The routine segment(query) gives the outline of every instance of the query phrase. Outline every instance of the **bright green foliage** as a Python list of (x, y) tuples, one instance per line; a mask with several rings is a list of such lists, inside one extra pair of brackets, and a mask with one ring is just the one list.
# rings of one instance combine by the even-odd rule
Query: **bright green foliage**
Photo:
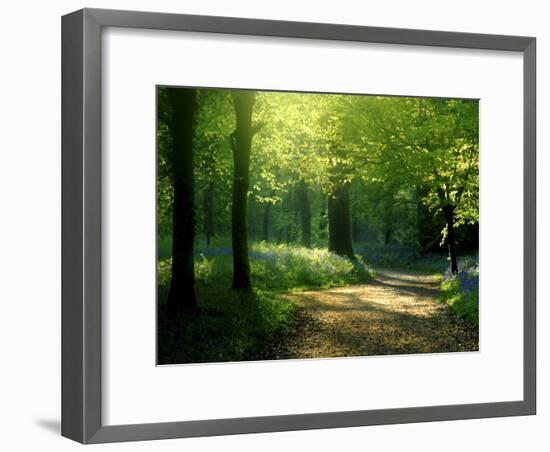
[[(268, 213), (269, 240), (280, 242), (298, 242), (300, 237), (295, 189), (298, 183), (306, 182), (310, 194), (313, 242), (323, 246), (326, 239), (326, 199), (332, 195), (335, 184), (351, 182), (352, 217), (361, 237), (387, 242), (413, 245), (420, 251), (437, 248), (443, 241), (447, 229), (442, 207), (449, 204), (455, 206), (454, 219), (458, 243), (466, 239), (471, 247), (471, 225), (476, 225), (479, 219), (478, 205), (479, 193), (478, 101), (370, 96), (318, 95), (299, 93), (257, 92), (252, 122), (261, 126), (254, 138), (251, 155), (249, 204), (249, 227), (252, 238), (262, 239), (261, 226), (266, 204), (272, 205)], [(227, 235), (229, 230), (232, 163), (229, 137), (236, 125), (229, 91), (202, 89), (198, 95), (199, 110), (196, 128), (196, 150), (197, 234), (204, 233), (204, 216), (210, 214), (214, 219), (215, 235)], [(158, 204), (160, 235), (170, 234), (171, 187), (164, 175), (169, 172), (166, 155), (168, 137), (161, 115), (158, 128), (159, 160)], [(203, 195), (208, 186), (213, 190), (213, 206), (211, 213), (205, 212)], [(469, 236), (460, 233), (463, 225)]]
[(408, 98), (392, 98), (378, 97), (358, 99), (358, 106), (370, 120), (363, 122), (356, 118), (357, 128), (363, 127), (364, 133), (359, 136), (369, 151), (371, 163), (362, 177), (370, 184), (374, 184), (378, 192), (391, 192), (392, 205), (420, 202), (435, 215), (446, 205), (455, 205), (455, 227), (467, 223), (471, 224), (479, 221), (478, 201), (479, 197), (478, 103), (473, 101)]
[[(193, 319), (169, 327), (163, 340), (177, 342), (178, 357), (165, 347), (166, 362), (180, 362), (237, 359), (254, 355), (266, 337), (282, 331), (292, 315), (292, 306), (279, 295), (284, 292), (359, 283), (373, 276), (360, 259), (373, 266), (414, 265), (420, 256), (432, 253), (425, 263), (426, 269), (441, 272), (441, 254), (453, 242), (455, 256), (477, 251), (479, 218), (479, 102), (471, 100), (269, 92), (255, 92), (251, 124), (253, 138), (250, 153), (247, 211), (252, 293), (240, 294), (230, 290), (233, 267), (231, 251), (232, 221), (232, 193), (235, 172), (231, 137), (236, 128), (236, 114), (231, 89), (198, 89), (193, 139), (195, 211), (195, 271), (199, 311)], [(159, 298), (161, 305), (169, 276), (172, 238), (173, 178), (169, 124), (171, 113), (164, 89), (158, 89), (157, 163), (157, 232), (159, 276)], [(443, 298), (459, 313), (475, 323), (473, 296), (457, 290), (451, 277), (443, 285)], [(354, 249), (344, 257), (326, 251), (332, 238), (328, 224), (339, 236), (347, 233)], [(186, 343), (209, 343), (203, 351), (194, 355)], [(335, 217), (350, 217), (351, 221), (335, 222)]]

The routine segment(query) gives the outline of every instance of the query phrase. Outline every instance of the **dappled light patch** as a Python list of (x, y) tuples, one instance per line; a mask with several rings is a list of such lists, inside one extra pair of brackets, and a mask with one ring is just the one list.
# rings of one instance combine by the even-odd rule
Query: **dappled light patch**
[(358, 272), (355, 264), (348, 259), (320, 249), (308, 249), (303, 247), (260, 243), (252, 245), (250, 253), (251, 274), (254, 287), (253, 291), (231, 290), (232, 262), (231, 250), (226, 248), (210, 249), (206, 252), (199, 252), (195, 259), (196, 292), (198, 309), (195, 313), (174, 316), (165, 305), (169, 290), (171, 265), (170, 258), (158, 262), (158, 332), (159, 336), (158, 359), (161, 364), (197, 362), (241, 361), (261, 358), (260, 350), (274, 337), (287, 331), (292, 321), (296, 304), (280, 295), (292, 291), (339, 286), (367, 281), (372, 278), (372, 271), (362, 264), (365, 271)]
[(422, 353), (434, 353), (478, 350), (477, 331), (470, 328), (454, 315), (448, 307), (437, 302), (438, 287), (439, 283), (436, 276), (420, 276), (415, 274), (392, 272), (385, 273), (379, 271), (374, 281), (370, 284), (331, 289), (322, 291), (298, 293), (288, 297), (302, 308), (302, 317), (309, 316), (309, 320), (301, 322), (306, 325), (278, 349), (279, 356), (289, 358), (310, 358)]

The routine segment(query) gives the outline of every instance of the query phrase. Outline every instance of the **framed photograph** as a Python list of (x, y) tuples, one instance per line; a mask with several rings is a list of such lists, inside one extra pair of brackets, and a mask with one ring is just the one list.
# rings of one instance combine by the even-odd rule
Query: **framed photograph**
[(526, 415), (536, 413), (536, 158), (536, 39), (525, 37), (93, 9), (84, 9), (62, 17), (62, 435), (83, 443), (93, 443)]

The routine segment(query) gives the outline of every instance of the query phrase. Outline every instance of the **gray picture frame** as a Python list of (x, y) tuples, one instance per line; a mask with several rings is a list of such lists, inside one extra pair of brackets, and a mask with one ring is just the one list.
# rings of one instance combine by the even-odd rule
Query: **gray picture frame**
[[(62, 435), (82, 443), (94, 443), (328, 428), (510, 416), (531, 415), (536, 413), (536, 39), (532, 37), (509, 36), (312, 23), (95, 9), (83, 9), (62, 17)], [(311, 39), (512, 51), (523, 54), (524, 79), (523, 84), (524, 157), (523, 182), (524, 191), (523, 334), (523, 400), (489, 403), (338, 412), (127, 425), (104, 425), (101, 416), (102, 395), (101, 372), (101, 190), (101, 35), (103, 27), (129, 27), (133, 28)]]

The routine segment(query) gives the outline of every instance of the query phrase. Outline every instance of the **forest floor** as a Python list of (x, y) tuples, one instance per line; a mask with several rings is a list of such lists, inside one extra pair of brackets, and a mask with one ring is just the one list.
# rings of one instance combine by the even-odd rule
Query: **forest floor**
[(275, 338), (261, 354), (268, 359), (294, 359), (376, 355), (473, 351), (478, 350), (478, 334), (451, 311), (449, 306), (438, 301), (440, 279), (435, 275), (429, 275), (403, 270), (377, 270), (375, 279), (371, 283), (330, 289), (304, 292), (288, 295), (289, 299), (300, 307), (295, 314), (290, 330), (283, 336)]

